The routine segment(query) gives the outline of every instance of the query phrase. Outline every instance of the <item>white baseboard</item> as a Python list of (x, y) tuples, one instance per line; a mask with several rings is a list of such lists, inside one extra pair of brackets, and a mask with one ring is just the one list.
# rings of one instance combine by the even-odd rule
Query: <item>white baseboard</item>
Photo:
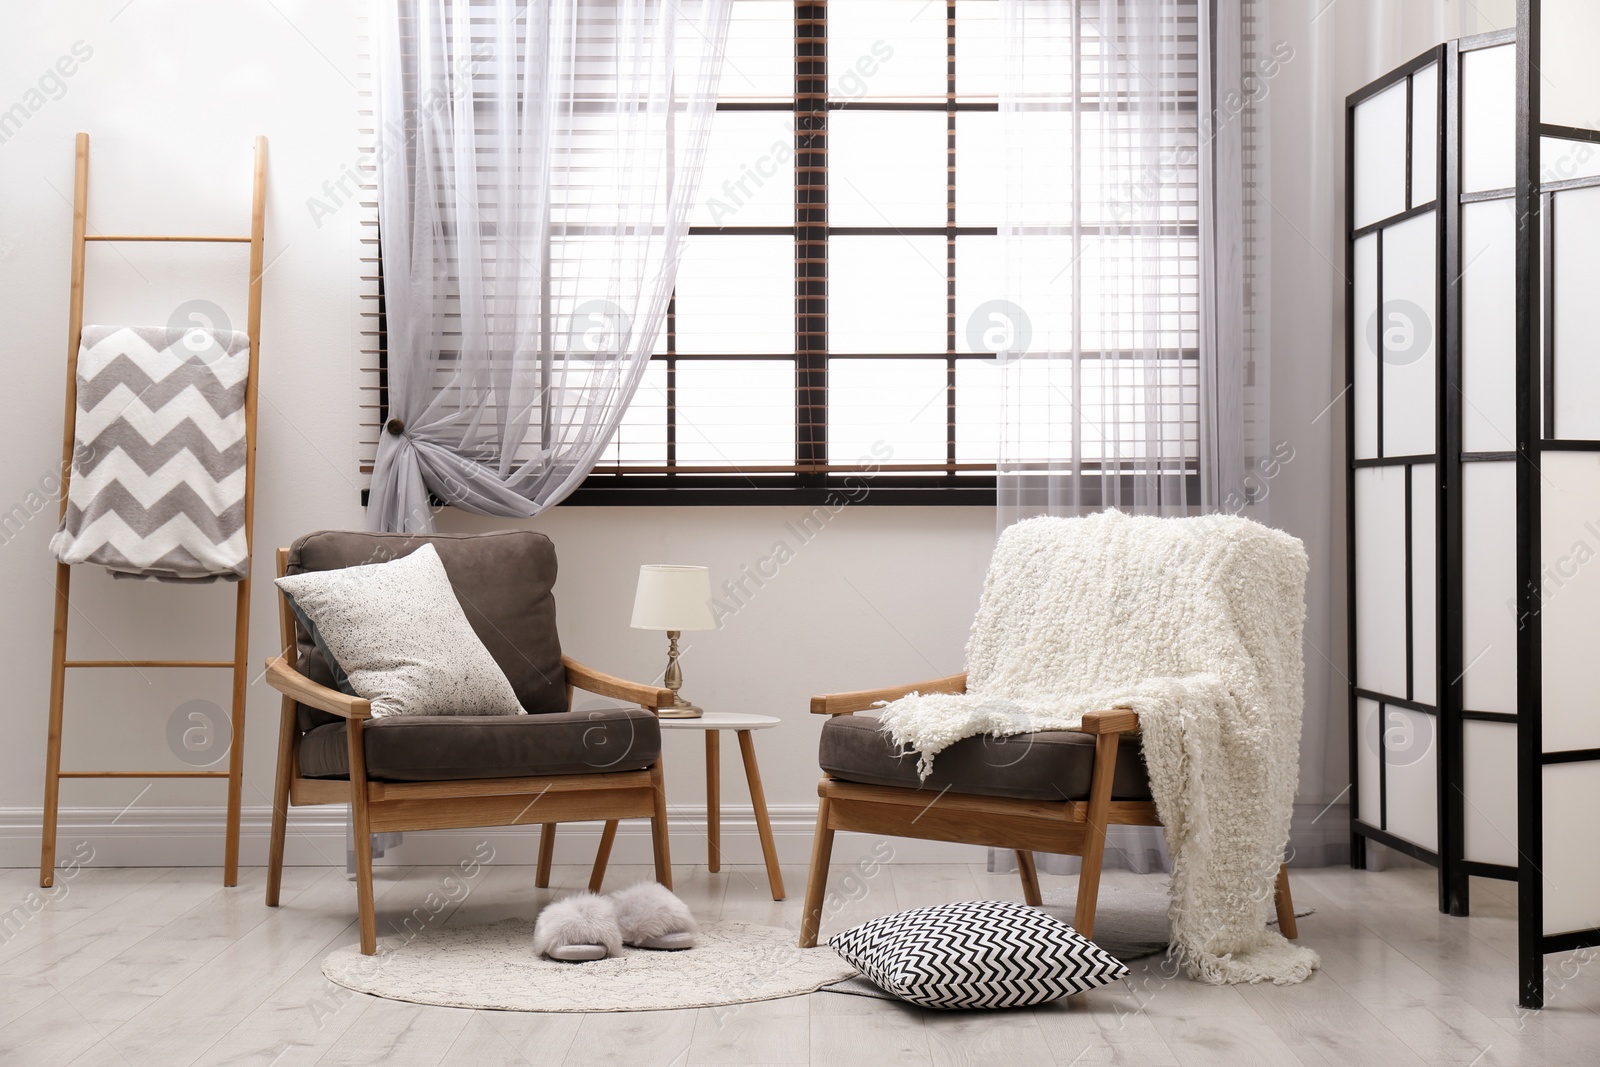
[[(224, 852), (224, 811), (216, 806), (135, 808), (83, 807), (61, 809), (57, 853), (64, 861), (81, 841), (92, 847), (96, 866), (220, 866)], [(450, 865), (470, 856), (483, 841), (493, 846), (496, 864), (534, 864), (537, 854), (539, 827), (529, 826), (413, 832), (376, 862), (382, 865)], [(910, 863), (986, 863), (985, 847), (839, 832), (833, 851), (834, 863), (851, 864), (871, 854), (879, 861)], [(329, 805), (291, 809), (284, 862), (296, 866), (345, 864), (346, 808)], [(1296, 804), (1292, 835), (1299, 853), (1297, 866), (1318, 866), (1348, 862), (1348, 806)], [(32, 867), (38, 864), (42, 810), (37, 808), (0, 808), (0, 867)], [(769, 810), (778, 857), (784, 865), (808, 865), (817, 814), (812, 804), (774, 805)], [(675, 808), (669, 818), (673, 862), (703, 864), (707, 857), (705, 807)], [(729, 807), (722, 815), (722, 852), (726, 864), (761, 864), (762, 858), (752, 810)], [(270, 808), (259, 805), (244, 807), (241, 822), (241, 863), (249, 867), (265, 865), (270, 828)], [(600, 822), (563, 824), (557, 835), (555, 863), (590, 864), (600, 837)], [(644, 820), (625, 820), (619, 828), (611, 862), (622, 864), (651, 863), (649, 824)]]
[[(61, 808), (57, 855), (65, 861), (81, 841), (93, 848), (94, 866), (221, 866), (224, 842), (224, 813), (220, 806), (124, 809), (88, 807)], [(381, 865), (450, 865), (472, 855), (479, 844), (488, 841), (499, 864), (534, 864), (537, 855), (539, 826), (406, 832), (403, 843), (376, 861)], [(345, 864), (346, 809), (332, 805), (291, 809), (284, 861), (291, 866)], [(890, 863), (984, 863), (987, 851), (981, 847), (840, 832), (835, 840), (834, 863), (853, 863), (870, 854), (879, 841), (887, 841)], [(41, 808), (0, 808), (0, 867), (34, 867), (39, 861)], [(779, 862), (790, 866), (808, 864), (815, 825), (814, 805), (774, 805), (769, 811)], [(750, 809), (725, 808), (722, 817), (722, 851), (725, 864), (760, 864), (762, 860), (756, 826)], [(669, 819), (673, 863), (705, 864), (707, 853), (705, 808), (676, 809)], [(557, 834), (555, 863), (589, 865), (599, 842), (601, 823), (564, 823)], [(270, 828), (269, 806), (245, 806), (241, 821), (241, 863), (248, 867), (265, 865)], [(651, 863), (649, 824), (643, 820), (625, 820), (619, 828), (612, 856), (615, 864)], [(881, 845), (875, 859), (885, 860)]]

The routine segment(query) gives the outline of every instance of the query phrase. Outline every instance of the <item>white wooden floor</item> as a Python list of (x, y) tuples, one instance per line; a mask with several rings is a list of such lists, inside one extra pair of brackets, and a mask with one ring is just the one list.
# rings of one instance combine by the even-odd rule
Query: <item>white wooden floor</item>
[[(355, 939), (353, 889), (341, 870), (290, 868), (279, 910), (262, 905), (263, 870), (246, 870), (237, 889), (222, 890), (217, 869), (90, 869), (59, 883), (52, 899), (35, 898), (34, 871), (0, 869), (0, 1064), (34, 1067), (55, 1064), (270, 1064), (655, 1065), (802, 1063), (891, 1067), (902, 1064), (1162, 1064), (1563, 1065), (1600, 1064), (1600, 959), (1593, 953), (1551, 959), (1551, 1008), (1525, 1016), (1515, 1005), (1513, 886), (1474, 879), (1475, 916), (1450, 920), (1434, 910), (1431, 872), (1409, 869), (1370, 873), (1339, 868), (1294, 872), (1296, 902), (1317, 912), (1300, 922), (1301, 938), (1321, 952), (1325, 969), (1305, 985), (1214, 988), (1167, 976), (1159, 960), (1141, 963), (1124, 983), (1035, 1011), (935, 1013), (829, 993), (723, 1009), (588, 1015), (540, 1015), (425, 1007), (354, 995), (331, 985), (319, 972), (323, 954)], [(391, 868), (380, 873), (380, 930), (436, 894), (458, 897), (434, 921), (480, 922), (533, 913), (551, 893), (532, 889), (531, 867), (485, 867), (462, 900), (443, 867)], [(1020, 896), (1014, 879), (971, 867), (893, 865), (866, 879), (849, 867), (835, 870), (832, 886), (855, 898), (828, 921), (825, 934), (873, 915), (946, 900)], [(785, 868), (791, 900), (770, 902), (761, 869), (738, 867), (715, 876), (683, 866), (675, 871), (679, 891), (701, 917), (795, 925), (805, 871)], [(583, 886), (587, 872), (571, 866), (556, 870), (557, 893)], [(616, 868), (607, 881), (613, 887), (648, 874), (644, 868)], [(1141, 876), (1114, 871), (1107, 880), (1129, 885)]]

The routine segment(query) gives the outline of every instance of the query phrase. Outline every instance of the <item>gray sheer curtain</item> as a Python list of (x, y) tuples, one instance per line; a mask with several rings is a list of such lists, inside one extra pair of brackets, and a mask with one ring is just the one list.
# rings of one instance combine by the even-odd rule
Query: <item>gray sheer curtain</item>
[(534, 515), (570, 494), (601, 458), (634, 394), (662, 330), (710, 127), (731, 0), (557, 0), (536, 4), (496, 0), (387, 0), (377, 8), (377, 183), (388, 334), (388, 420), (380, 436), (369, 504), (369, 526), (386, 530), (431, 531), (430, 493), (468, 511), (508, 517)]
[[(1078, 515), (1109, 507), (1142, 514), (1181, 515), (1220, 510), (1258, 514), (1253, 457), (1265, 435), (1265, 414), (1253, 391), (1265, 383), (1264, 353), (1254, 352), (1253, 306), (1264, 305), (1266, 245), (1255, 203), (1254, 111), (1266, 97), (1259, 80), (1260, 25), (1247, 36), (1240, 0), (1001, 0), (1006, 64), (1001, 100), (1007, 183), (1002, 239), (1006, 256), (1011, 347), (1000, 353), (1002, 431), (997, 518), (999, 528), (1033, 515)], [(1114, 827), (1105, 864), (1143, 871), (1169, 869), (1164, 833), (1160, 828)], [(1076, 857), (1040, 856), (1043, 869), (1075, 874)], [(992, 869), (1013, 865), (1010, 853), (991, 852)]]

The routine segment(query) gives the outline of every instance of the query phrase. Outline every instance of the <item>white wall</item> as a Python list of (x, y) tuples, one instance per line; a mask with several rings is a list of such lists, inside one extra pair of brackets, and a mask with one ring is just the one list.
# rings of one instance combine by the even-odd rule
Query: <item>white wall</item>
[[(99, 230), (240, 231), (247, 221), (251, 138), (265, 133), (271, 145), (256, 544), (265, 550), (314, 528), (361, 526), (356, 437), (359, 247), (353, 208), (316, 222), (305, 203), (356, 158), (357, 1), (84, 0), (67, 6), (10, 3), (0, 15), (0, 111), (20, 103), (0, 142), (0, 291), (7, 339), (0, 510), (24, 509), (0, 535), (0, 666), (9, 682), (0, 718), (0, 864), (34, 862), (48, 686), (54, 501), (43, 499), (59, 459), (74, 132), (92, 134), (90, 226)], [(1342, 360), (1339, 221), (1343, 95), (1443, 36), (1486, 28), (1510, 3), (1271, 2), (1268, 33), (1297, 49), (1272, 87), (1273, 439), (1294, 445), (1297, 456), (1270, 485), (1271, 519), (1306, 540), (1313, 562), (1308, 640), (1308, 718), (1301, 799), (1327, 803), (1344, 787), (1342, 409), (1335, 403)], [(693, 635), (685, 661), (688, 694), (709, 707), (774, 713), (784, 726), (758, 737), (768, 792), (791, 858), (803, 855), (814, 801), (816, 731), (805, 698), (816, 691), (907, 681), (956, 669), (994, 534), (989, 508), (852, 508), (839, 516), (718, 632)], [(529, 524), (552, 535), (563, 560), (558, 592), (563, 639), (570, 652), (615, 672), (650, 678), (662, 668), (662, 637), (626, 629), (633, 576), (639, 562), (705, 562), (720, 582), (767, 553), (801, 508), (560, 509)], [(186, 700), (227, 701), (223, 673), (80, 672), (71, 678), (65, 750), (68, 767), (178, 767), (165, 742), (169, 715)], [(74, 654), (226, 656), (232, 592), (112, 581), (83, 567), (75, 572)], [(101, 824), (93, 834), (119, 862), (212, 857), (220, 788), (210, 783), (68, 782), (62, 791), (68, 822)], [(242, 324), (245, 275), (241, 249), (95, 248), (89, 257), (87, 321), (163, 322), (184, 299), (212, 299)], [(259, 681), (250, 690), (246, 769), (247, 862), (259, 862), (277, 715), (275, 696)], [(692, 856), (695, 809), (704, 799), (696, 736), (674, 736), (667, 747), (673, 801), (687, 811), (675, 846)], [(303, 861), (339, 857), (337, 810), (303, 811), (291, 854)], [(252, 661), (261, 662), (277, 645), (272, 599), (261, 589), (253, 611)], [(59, 82), (46, 75), (78, 43), (92, 53)], [(489, 529), (490, 521), (450, 513), (444, 529)], [(743, 802), (741, 778), (727, 766), (727, 801)], [(427, 842), (410, 841), (406, 855), (423, 858)], [(734, 854), (754, 855), (743, 832)]]

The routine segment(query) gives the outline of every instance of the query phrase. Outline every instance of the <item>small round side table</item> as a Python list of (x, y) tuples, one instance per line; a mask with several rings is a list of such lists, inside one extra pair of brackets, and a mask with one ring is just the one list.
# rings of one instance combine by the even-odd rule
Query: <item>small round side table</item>
[(737, 734), (773, 900), (782, 900), (785, 894), (752, 738), (752, 731), (769, 729), (780, 724), (781, 720), (771, 716), (706, 711), (700, 718), (660, 718), (661, 730), (699, 730), (705, 732), (708, 854), (708, 869), (715, 874), (721, 866), (720, 829), (720, 731), (733, 730)]

